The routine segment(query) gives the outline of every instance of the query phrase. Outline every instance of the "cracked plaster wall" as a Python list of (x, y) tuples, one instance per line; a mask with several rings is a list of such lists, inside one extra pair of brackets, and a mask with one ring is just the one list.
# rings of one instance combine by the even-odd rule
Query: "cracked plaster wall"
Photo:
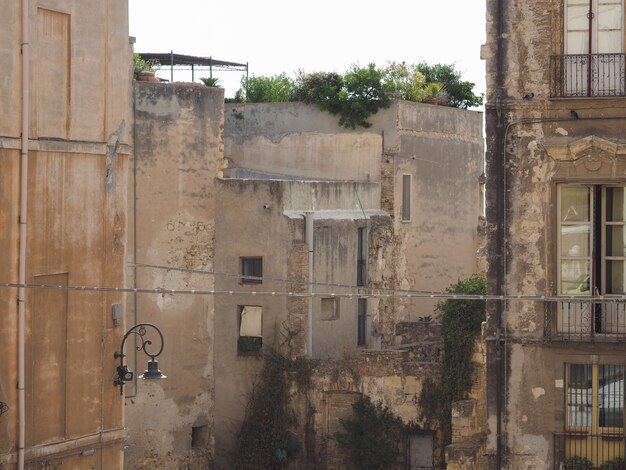
[[(366, 179), (381, 184), (379, 205), (392, 216), (391, 234), (383, 235), (390, 244), (369, 255), (376, 258), (375, 283), (395, 288), (440, 291), (461, 278), (467, 277), (480, 269), (476, 256), (479, 240), (477, 230), (481, 213), (480, 189), (478, 179), (483, 170), (482, 113), (423, 104), (399, 101), (371, 116), (371, 128), (345, 129), (337, 125), (337, 117), (301, 103), (227, 105), (225, 109), (225, 156), (232, 167), (254, 165), (255, 170), (262, 167), (269, 173), (279, 173), (277, 165), (270, 164), (265, 153), (258, 145), (259, 139), (275, 145), (304, 146), (311, 142), (326, 142), (329, 148), (339, 151), (344, 143), (354, 141), (363, 149), (345, 160), (345, 173), (334, 171), (326, 165), (314, 165), (318, 178), (363, 180), (363, 164), (372, 166)], [(432, 315), (435, 301), (398, 300), (393, 308), (397, 320), (415, 320), (420, 317)], [(411, 221), (407, 223), (401, 221), (403, 174), (412, 174)], [(383, 344), (393, 344), (393, 328), (390, 324), (382, 340)], [(309, 160), (301, 158), (298, 166), (307, 168)], [(383, 263), (382, 250), (386, 252)]]
[[(211, 290), (214, 285), (214, 276), (198, 273), (202, 271), (210, 273), (214, 270), (215, 246), (215, 181), (218, 164), (222, 157), (221, 133), (223, 126), (223, 90), (190, 84), (147, 84), (138, 82), (135, 86), (135, 125), (136, 191), (137, 197), (135, 217), (136, 251), (130, 259), (137, 262), (135, 286), (151, 288)], [(157, 383), (143, 381), (127, 386), (126, 423), (129, 437), (125, 455), (125, 469), (165, 469), (176, 468), (205, 469), (212, 463), (214, 452), (214, 389), (213, 344), (214, 298), (208, 295), (140, 294), (128, 302), (127, 324), (147, 321), (156, 324), (164, 333), (166, 344), (158, 364), (168, 378)], [(192, 427), (205, 427), (206, 432), (197, 434), (207, 437), (192, 447)], [(144, 367), (145, 355), (137, 354), (136, 363), (139, 374)], [(141, 263), (178, 268), (174, 270), (142, 267)]]

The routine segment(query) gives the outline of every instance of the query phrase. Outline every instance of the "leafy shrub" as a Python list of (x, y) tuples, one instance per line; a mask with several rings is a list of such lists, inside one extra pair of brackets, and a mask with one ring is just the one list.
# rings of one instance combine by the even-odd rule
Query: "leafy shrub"
[(448, 96), (448, 105), (454, 107), (465, 109), (476, 106), (482, 105), (484, 95), (476, 95), (473, 93), (474, 83), (462, 80), (460, 72), (456, 71), (453, 65), (449, 64), (436, 64), (431, 66), (423, 62), (414, 66), (416, 71), (422, 73), (427, 83), (440, 83)]
[(606, 462), (602, 465), (601, 469), (604, 470), (626, 470), (626, 461), (622, 458), (616, 458), (616, 459)]
[(441, 93), (444, 89), (440, 84), (426, 81), (426, 77), (418, 70), (416, 65), (411, 64), (391, 62), (383, 72), (385, 87), (391, 98), (417, 102), (422, 102)]
[(590, 469), (593, 465), (591, 461), (585, 458), (581, 457), (572, 457), (565, 459), (562, 463), (565, 470), (586, 470)]
[(390, 98), (385, 89), (382, 72), (373, 63), (365, 67), (354, 66), (343, 76), (334, 73), (326, 73), (300, 74), (297, 81), (296, 99), (311, 104), (315, 104), (321, 109), (340, 116), (339, 125), (353, 129), (357, 126), (368, 127), (372, 125), (366, 120), (381, 108), (387, 108), (390, 104)]
[(356, 467), (361, 470), (384, 470), (396, 467), (399, 454), (399, 443), (405, 432), (405, 428), (401, 419), (393, 414), (388, 408), (380, 403), (375, 404), (366, 396), (353, 404), (354, 418), (340, 421), (345, 431), (335, 433), (333, 437), (341, 448), (348, 450)]
[(295, 82), (284, 73), (268, 77), (260, 76), (243, 77), (241, 81), (241, 88), (235, 96), (235, 98), (239, 97), (242, 102), (262, 103), (263, 102), (289, 102), (294, 100), (296, 89)]
[(422, 63), (416, 65), (392, 62), (384, 69), (379, 69), (372, 63), (365, 67), (354, 66), (343, 75), (333, 72), (299, 73), (295, 81), (290, 78), (284, 73), (270, 77), (254, 76), (241, 79), (241, 88), (226, 102), (274, 102), (301, 101), (308, 104), (313, 104), (323, 110), (339, 116), (339, 125), (349, 128), (370, 127), (369, 117), (380, 109), (389, 107), (392, 98), (418, 102), (431, 102), (434, 98), (439, 105), (443, 99), (449, 106), (465, 108), (482, 104), (482, 96), (473, 95), (474, 83), (462, 81), (460, 72), (455, 71), (452, 65), (437, 64), (433, 66)]

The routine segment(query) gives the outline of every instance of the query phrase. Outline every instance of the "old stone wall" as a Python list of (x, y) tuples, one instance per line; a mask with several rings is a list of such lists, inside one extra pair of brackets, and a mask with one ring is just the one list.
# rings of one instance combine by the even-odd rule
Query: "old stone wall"
[[(318, 468), (322, 469), (345, 468), (352, 468), (349, 455), (337, 446), (333, 438), (333, 433), (345, 431), (339, 420), (352, 417), (352, 405), (361, 398), (367, 396), (375, 403), (381, 402), (402, 419), (405, 424), (419, 422), (419, 410), (416, 404), (425, 379), (435, 377), (438, 373), (437, 365), (415, 361), (410, 351), (390, 350), (381, 351), (361, 351), (352, 357), (337, 361), (318, 361), (313, 364), (309, 388), (304, 390), (296, 387), (292, 396), (292, 401), (298, 425), (297, 440), (304, 445), (290, 468)], [(406, 459), (404, 453), (400, 460)]]

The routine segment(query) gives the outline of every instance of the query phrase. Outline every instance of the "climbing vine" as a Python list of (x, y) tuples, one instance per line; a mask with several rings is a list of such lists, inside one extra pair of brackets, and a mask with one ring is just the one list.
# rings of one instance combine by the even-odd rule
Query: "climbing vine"
[(285, 468), (291, 458), (299, 451), (301, 444), (296, 438), (293, 432), (297, 425), (295, 415), (290, 406), (290, 380), (294, 380), (300, 387), (307, 387), (310, 379), (310, 366), (305, 359), (291, 359), (276, 350), (270, 350), (264, 357), (264, 364), (258, 381), (254, 387), (249, 400), (242, 425), (237, 437), (234, 468), (238, 470), (265, 470)]
[(401, 439), (412, 428), (405, 426), (401, 419), (388, 408), (381, 403), (372, 403), (369, 397), (364, 397), (353, 404), (353, 418), (339, 420), (345, 430), (341, 432), (336, 432), (333, 436), (339, 447), (345, 449), (349, 452), (355, 467), (361, 470), (385, 470), (397, 467)]
[[(437, 304), (436, 311), (441, 321), (444, 348), (440, 379), (436, 381), (431, 379), (426, 380), (418, 401), (424, 420), (431, 425), (438, 422), (442, 433), (444, 446), (451, 442), (451, 408), (453, 402), (465, 399), (471, 389), (473, 372), (472, 355), (475, 339), (481, 328), (481, 324), (485, 319), (485, 300), (448, 299)], [(450, 293), (484, 295), (486, 291), (486, 281), (484, 277), (476, 275), (464, 280), (460, 280), (445, 290)]]

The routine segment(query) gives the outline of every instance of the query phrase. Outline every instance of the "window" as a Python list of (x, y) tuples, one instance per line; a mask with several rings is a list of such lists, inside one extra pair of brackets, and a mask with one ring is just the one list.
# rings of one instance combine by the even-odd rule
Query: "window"
[(208, 445), (209, 439), (209, 433), (207, 424), (200, 426), (192, 426), (191, 445), (192, 448), (204, 448)]
[(241, 258), (241, 283), (262, 283), (263, 271), (263, 261), (261, 257), (247, 257), (245, 258)]
[(238, 350), (238, 355), (258, 355), (262, 347), (263, 331), (263, 315), (261, 306), (239, 306), (239, 327)]
[(624, 411), (624, 365), (590, 364), (566, 364), (566, 389), (565, 443), (562, 447), (561, 458), (570, 459), (577, 457), (588, 459), (597, 468), (609, 461), (624, 457), (623, 433)]
[[(557, 247), (558, 253), (558, 294), (569, 296), (623, 295), (626, 291), (626, 192), (624, 186), (614, 186), (562, 184), (558, 186), (558, 218), (559, 222)], [(597, 333), (626, 333), (626, 322), (624, 305), (616, 303), (596, 303), (581, 300), (580, 302), (564, 302), (560, 304), (557, 322), (561, 331), (592, 334)]]
[(357, 327), (357, 345), (362, 346), (366, 345), (366, 325), (367, 303), (367, 299), (363, 298), (359, 298), (358, 301)]
[(411, 219), (411, 174), (404, 174), (402, 177), (402, 207), (401, 220), (404, 222), (409, 222)]
[(339, 319), (339, 307), (338, 298), (334, 297), (330, 298), (321, 298), (321, 320), (326, 321), (330, 321)]
[(366, 238), (367, 232), (365, 228), (361, 227), (362, 228), (358, 228), (357, 235), (357, 279), (356, 286), (364, 286), (366, 281), (366, 262), (367, 240)]
[(563, 65), (565, 96), (608, 96), (623, 95), (625, 92), (623, 32), (623, 0), (565, 0), (564, 49)]

